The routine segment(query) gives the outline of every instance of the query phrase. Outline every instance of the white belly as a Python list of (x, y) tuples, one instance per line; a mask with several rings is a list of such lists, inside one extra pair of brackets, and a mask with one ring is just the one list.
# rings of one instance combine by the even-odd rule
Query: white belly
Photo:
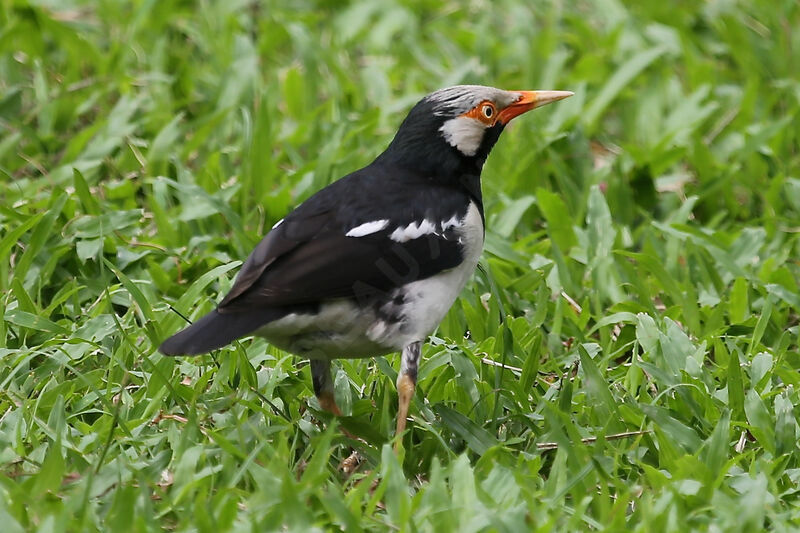
[(292, 313), (267, 324), (257, 331), (256, 335), (262, 336), (271, 344), (286, 351), (313, 359), (356, 358), (374, 357), (396, 351), (395, 346), (386, 346), (370, 338), (366, 333), (379, 320), (373, 307), (364, 308), (349, 300), (332, 300), (321, 304), (317, 313)]
[(400, 350), (411, 342), (424, 341), (438, 326), (470, 278), (476, 267), (483, 248), (484, 230), (482, 218), (476, 205), (471, 203), (459, 233), (459, 238), (463, 246), (464, 261), (456, 267), (425, 279), (413, 282), (400, 289), (404, 297), (402, 312), (404, 319), (401, 326), (392, 326), (379, 320), (374, 323), (368, 332), (368, 336), (380, 342), (394, 346), (394, 350)]

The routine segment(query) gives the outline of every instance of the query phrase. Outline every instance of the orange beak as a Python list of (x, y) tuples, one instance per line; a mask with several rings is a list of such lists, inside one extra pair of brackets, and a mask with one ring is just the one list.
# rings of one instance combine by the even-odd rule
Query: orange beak
[(506, 124), (514, 118), (532, 109), (558, 101), (573, 95), (575, 93), (568, 91), (561, 91), (541, 90), (539, 91), (513, 91), (520, 95), (519, 99), (499, 112), (497, 118), (501, 123)]

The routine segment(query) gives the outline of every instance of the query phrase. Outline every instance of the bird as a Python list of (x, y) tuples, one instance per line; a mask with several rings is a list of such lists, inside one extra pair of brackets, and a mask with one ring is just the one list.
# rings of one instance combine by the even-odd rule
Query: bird
[(366, 358), (401, 352), (397, 381), (398, 403), (394, 448), (399, 448), (406, 426), (409, 406), (415, 391), (422, 344), (436, 329), (475, 270), (482, 252), (485, 233), (485, 219), (481, 187), (481, 174), (485, 161), (509, 122), (523, 113), (573, 95), (572, 91), (512, 91), (477, 85), (460, 85), (437, 90), (420, 99), (411, 109), (385, 150), (371, 163), (318, 190), (272, 227), (243, 263), (229, 292), (214, 310), (164, 341), (158, 349), (166, 356), (197, 355), (213, 351), (247, 335), (261, 336), (278, 349), (309, 359), (313, 390), (321, 408), (341, 417), (334, 395), (331, 364), (336, 358)]

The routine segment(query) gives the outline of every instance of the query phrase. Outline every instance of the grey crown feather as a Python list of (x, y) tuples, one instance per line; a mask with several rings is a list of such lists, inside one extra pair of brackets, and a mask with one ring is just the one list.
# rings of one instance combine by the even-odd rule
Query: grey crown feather
[(519, 99), (519, 94), (487, 86), (473, 85), (459, 85), (438, 90), (429, 95), (424, 99), (433, 105), (434, 114), (438, 116), (457, 116), (470, 110), (483, 101), (489, 100), (502, 109)]

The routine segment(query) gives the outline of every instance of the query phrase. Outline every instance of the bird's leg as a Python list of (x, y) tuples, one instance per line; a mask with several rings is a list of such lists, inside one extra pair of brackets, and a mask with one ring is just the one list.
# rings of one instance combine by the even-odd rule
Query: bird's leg
[(406, 346), (403, 350), (401, 360), (401, 365), (397, 380), (397, 386), (399, 401), (399, 406), (397, 418), (395, 450), (398, 450), (402, 439), (402, 433), (405, 431), (409, 405), (414, 394), (417, 380), (418, 365), (421, 349), (421, 342), (417, 341)]
[[(331, 373), (331, 362), (328, 360), (322, 360), (310, 359), (310, 366), (314, 391), (320, 405), (323, 409), (338, 417), (343, 416), (335, 400), (333, 381)], [(352, 474), (361, 462), (361, 457), (355, 449), (340, 465), (340, 469), (348, 476)], [(344, 435), (354, 440), (365, 441), (354, 435), (344, 428), (340, 428)]]
[(321, 407), (325, 410), (337, 416), (341, 416), (341, 412), (336, 403), (334, 393), (334, 386), (331, 371), (331, 362), (327, 360), (310, 359), (310, 367), (314, 392)]

